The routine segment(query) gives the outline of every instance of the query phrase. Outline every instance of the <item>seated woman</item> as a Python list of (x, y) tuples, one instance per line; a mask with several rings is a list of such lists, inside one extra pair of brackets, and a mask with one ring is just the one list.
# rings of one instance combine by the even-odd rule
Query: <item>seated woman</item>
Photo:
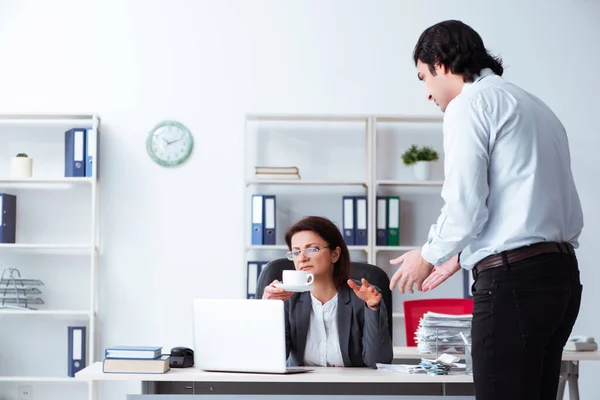
[(279, 280), (274, 281), (264, 289), (263, 299), (279, 299), (285, 301), (286, 323), (286, 350), (289, 365), (347, 367), (376, 367), (376, 363), (391, 363), (393, 356), (392, 342), (389, 331), (386, 307), (378, 290), (364, 279), (359, 282), (349, 279), (350, 259), (349, 252), (342, 235), (336, 225), (326, 218), (311, 216), (301, 220), (291, 227), (285, 235), (286, 244), (290, 250), (286, 256), (294, 262), (295, 269), (309, 272), (314, 275), (313, 289), (309, 292), (296, 293), (288, 292), (274, 286)]

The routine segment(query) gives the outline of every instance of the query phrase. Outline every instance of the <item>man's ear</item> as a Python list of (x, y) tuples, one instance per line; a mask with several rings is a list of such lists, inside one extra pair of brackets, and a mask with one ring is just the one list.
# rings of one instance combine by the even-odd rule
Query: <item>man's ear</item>
[(442, 75), (451, 74), (451, 70), (444, 65), (440, 63), (439, 62), (436, 66), (437, 73)]

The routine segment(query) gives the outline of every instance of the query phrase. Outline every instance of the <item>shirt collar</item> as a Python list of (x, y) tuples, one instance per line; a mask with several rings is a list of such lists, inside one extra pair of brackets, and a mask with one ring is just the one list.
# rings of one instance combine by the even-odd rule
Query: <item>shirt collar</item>
[(321, 308), (326, 309), (335, 308), (337, 304), (338, 293), (331, 299), (324, 304), (323, 304), (317, 299), (311, 293), (311, 294), (310, 294), (313, 307)]
[(475, 75), (474, 77), (474, 81), (472, 82), (465, 82), (464, 84), (461, 92), (463, 92), (473, 85), (473, 84), (478, 82), (484, 78), (491, 75), (494, 75), (494, 72), (489, 68), (485, 68), (480, 71), (480, 73)]

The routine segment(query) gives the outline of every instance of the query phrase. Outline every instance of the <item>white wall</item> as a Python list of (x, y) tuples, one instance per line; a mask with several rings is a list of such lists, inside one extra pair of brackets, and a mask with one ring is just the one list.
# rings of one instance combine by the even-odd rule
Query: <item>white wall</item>
[[(247, 227), (242, 219), (243, 191), (243, 114), (248, 112), (335, 113), (436, 113), (435, 105), (426, 103), (424, 85), (417, 80), (410, 53), (422, 29), (443, 19), (458, 18), (472, 25), (483, 37), (487, 47), (505, 57), (506, 77), (538, 95), (556, 111), (569, 132), (575, 176), (582, 199), (586, 220), (579, 256), (586, 293), (576, 332), (600, 336), (600, 326), (594, 306), (600, 299), (595, 287), (600, 280), (594, 249), (598, 234), (597, 185), (596, 146), (600, 145), (596, 98), (600, 90), (595, 67), (599, 65), (600, 3), (590, 0), (540, 1), (503, 1), (502, 6), (478, 1), (431, 1), (411, 4), (397, 1), (170, 1), (37, 2), (0, 0), (0, 112), (98, 112), (103, 120), (101, 179), (103, 183), (102, 214), (101, 348), (114, 344), (135, 343), (159, 344), (168, 349), (177, 345), (191, 346), (190, 298), (202, 296), (223, 297), (244, 295), (242, 236)], [(147, 132), (159, 119), (179, 119), (191, 129), (197, 141), (192, 158), (183, 167), (170, 170), (155, 166), (146, 155), (144, 142)], [(586, 363), (581, 366), (581, 398), (591, 398), (600, 366)], [(103, 400), (137, 389), (137, 385), (106, 384), (100, 387)]]

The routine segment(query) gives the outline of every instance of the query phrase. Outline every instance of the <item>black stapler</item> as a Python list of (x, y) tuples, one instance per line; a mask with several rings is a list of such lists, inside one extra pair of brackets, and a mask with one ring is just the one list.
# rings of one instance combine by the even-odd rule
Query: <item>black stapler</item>
[(169, 366), (172, 368), (183, 368), (192, 367), (194, 364), (194, 353), (191, 349), (184, 347), (176, 347), (171, 349), (171, 353), (169, 359)]

